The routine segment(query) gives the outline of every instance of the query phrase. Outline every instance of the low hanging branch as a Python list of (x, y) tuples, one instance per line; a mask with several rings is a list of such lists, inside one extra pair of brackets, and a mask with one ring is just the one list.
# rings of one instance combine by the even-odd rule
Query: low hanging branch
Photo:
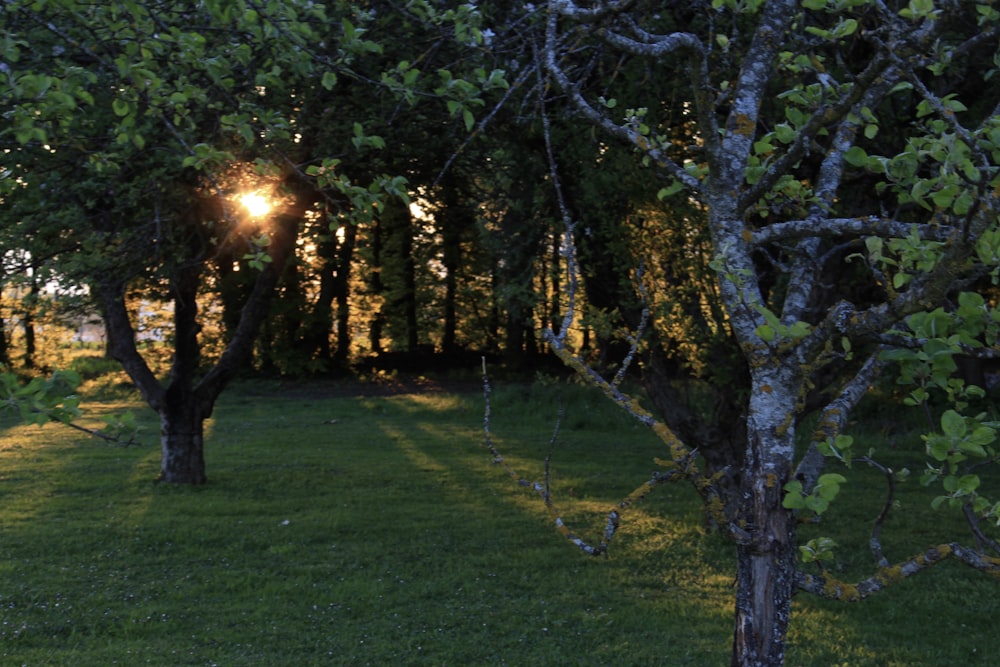
[(950, 558), (955, 559), (975, 569), (1000, 578), (1000, 559), (987, 556), (958, 543), (947, 543), (930, 547), (925, 551), (895, 565), (882, 567), (873, 575), (862, 581), (854, 584), (843, 582), (825, 573), (819, 575), (809, 574), (800, 571), (796, 573), (796, 588), (828, 599), (849, 602), (859, 601), (881, 591), (891, 585), (925, 570)]
[(640, 501), (652, 490), (661, 484), (685, 478), (688, 471), (676, 467), (660, 472), (654, 472), (650, 479), (632, 492), (621, 501), (608, 514), (601, 541), (595, 545), (589, 543), (572, 532), (564, 522), (552, 501), (550, 486), (550, 468), (551, 450), (557, 438), (562, 415), (560, 414), (550, 442), (550, 453), (545, 459), (545, 482), (533, 482), (519, 475), (506, 461), (493, 442), (491, 432), (491, 387), (485, 361), (483, 358), (484, 416), (484, 433), (485, 445), (492, 455), (494, 464), (503, 466), (508, 475), (520, 486), (531, 488), (541, 496), (552, 520), (558, 531), (572, 543), (585, 553), (594, 556), (607, 555), (609, 545), (619, 527), (622, 513)]
[(52, 421), (111, 443), (127, 446), (134, 444), (138, 428), (130, 411), (120, 416), (111, 416), (104, 419), (107, 428), (100, 430), (80, 425), (74, 421), (80, 414), (79, 399), (75, 392), (82, 379), (77, 373), (70, 371), (57, 371), (49, 378), (36, 377), (25, 385), (21, 385), (13, 373), (0, 373), (0, 409), (18, 414), (23, 423), (41, 425)]

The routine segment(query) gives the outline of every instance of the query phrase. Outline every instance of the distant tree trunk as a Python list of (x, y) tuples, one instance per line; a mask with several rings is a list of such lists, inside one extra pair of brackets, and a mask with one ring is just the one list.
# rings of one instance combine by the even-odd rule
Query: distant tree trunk
[(333, 353), (330, 340), (330, 333), (333, 326), (333, 303), (335, 295), (337, 276), (339, 267), (336, 258), (336, 241), (332, 237), (317, 244), (316, 251), (319, 267), (317, 271), (319, 282), (319, 289), (302, 333), (301, 344), (304, 350), (309, 350), (317, 360), (326, 363), (331, 361)]
[(241, 308), (249, 292), (249, 287), (246, 283), (245, 273), (237, 269), (239, 259), (232, 248), (221, 248), (213, 261), (218, 276), (217, 283), (217, 289), (222, 308), (222, 334), (223, 340), (228, 341), (233, 334), (239, 322)]
[(500, 292), (499, 288), (500, 282), (498, 272), (495, 266), (490, 270), (490, 288), (491, 302), (487, 318), (486, 345), (487, 351), (495, 353), (500, 352), (501, 301), (499, 296)]
[(514, 308), (509, 307), (507, 311), (506, 332), (504, 343), (504, 358), (506, 365), (516, 370), (523, 368), (526, 364), (524, 352), (524, 329), (520, 315)]
[(39, 299), (39, 288), (33, 272), (31, 279), (30, 290), (28, 296), (23, 305), (24, 309), (22, 322), (25, 345), (24, 360), (24, 367), (30, 369), (36, 367), (36, 341), (35, 318), (36, 311)]
[(367, 281), (368, 292), (379, 301), (379, 305), (371, 317), (369, 324), (369, 346), (372, 353), (377, 355), (383, 351), (382, 340), (385, 317), (384, 312), (385, 308), (384, 299), (385, 286), (382, 278), (383, 266), (383, 230), (378, 217), (372, 220), (369, 242), (370, 264)]
[(455, 352), (457, 348), (457, 303), (458, 273), (460, 269), (462, 256), (461, 239), (461, 222), (457, 217), (457, 201), (445, 201), (446, 208), (441, 217), (442, 251), (442, 262), (444, 269), (444, 292), (443, 313), (442, 352), (447, 355)]
[[(348, 361), (350, 349), (350, 306), (349, 302), (351, 266), (357, 234), (357, 226), (349, 223), (317, 246), (317, 255), (320, 260), (319, 279), (319, 289), (302, 332), (301, 345), (303, 350), (307, 350), (322, 362), (341, 366)], [(331, 332), (334, 332), (336, 344), (331, 346)]]
[(339, 245), (338, 254), (338, 264), (334, 284), (334, 301), (336, 308), (336, 345), (332, 359), (337, 366), (344, 366), (349, 360), (351, 346), (350, 315), (350, 285), (357, 235), (357, 226), (349, 223), (344, 229), (344, 235)]
[(418, 329), (415, 266), (413, 251), (413, 227), (412, 216), (405, 202), (394, 197), (387, 200), (379, 215), (382, 243), (381, 278), (385, 292), (385, 307), (382, 311), (394, 349), (415, 353), (418, 345)]
[(3, 317), (0, 317), (0, 366), (7, 368), (11, 367), (10, 347), (6, 330), (6, 322)]
[(29, 307), (25, 309), (22, 320), (25, 350), (24, 351), (23, 363), (24, 367), (30, 369), (35, 367), (36, 341), (33, 310)]

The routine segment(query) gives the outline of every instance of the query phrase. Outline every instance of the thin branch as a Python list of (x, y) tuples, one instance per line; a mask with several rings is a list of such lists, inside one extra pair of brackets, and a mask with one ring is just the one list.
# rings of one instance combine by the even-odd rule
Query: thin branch
[(648, 322), (650, 314), (645, 286), (643, 280), (644, 266), (637, 268), (635, 279), (641, 302), (644, 304), (636, 331), (630, 338), (630, 347), (611, 383), (615, 387), (619, 387), (624, 380), (627, 372), (636, 356)]
[(944, 224), (918, 224), (883, 218), (876, 216), (865, 217), (814, 219), (810, 218), (774, 223), (752, 232), (751, 243), (759, 246), (813, 237), (835, 238), (840, 237), (857, 237), (876, 236), (884, 238), (906, 238), (915, 230), (922, 240), (945, 242), (954, 237), (956, 231)]
[[(552, 145), (550, 123), (544, 104), (544, 97), (541, 101), (541, 115), (546, 155), (553, 187), (564, 228), (563, 253), (566, 259), (567, 290), (568, 296), (567, 307), (559, 333), (552, 336), (563, 344), (576, 317), (575, 308), (575, 300), (578, 289), (578, 271), (573, 234), (575, 226), (566, 204), (562, 189)], [(546, 329), (546, 336), (550, 330)]]
[(493, 442), (491, 432), (491, 387), (484, 357), (483, 359), (484, 423), (484, 443), (491, 454), (493, 464), (502, 466), (510, 477), (520, 486), (531, 488), (542, 497), (551, 520), (562, 535), (585, 553), (592, 556), (607, 556), (609, 545), (620, 525), (623, 513), (646, 497), (650, 491), (662, 484), (688, 478), (694, 474), (694, 457), (690, 458), (687, 466), (683, 467), (667, 462), (667, 469), (663, 471), (655, 471), (650, 479), (637, 488), (622, 500), (608, 513), (600, 543), (592, 545), (572, 532), (564, 522), (553, 502), (550, 486), (550, 459), (563, 415), (561, 411), (551, 439), (549, 453), (545, 460), (544, 483), (532, 482), (520, 476), (506, 461)]
[(592, 22), (629, 10), (634, 0), (626, 0), (605, 2), (595, 2), (593, 8), (580, 8), (571, 0), (556, 0), (550, 4), (550, 8), (558, 11), (561, 15), (569, 17), (581, 22)]
[(881, 568), (874, 574), (866, 579), (854, 584), (841, 581), (827, 574), (816, 575), (797, 571), (795, 577), (795, 585), (797, 589), (828, 599), (846, 602), (859, 601), (884, 590), (890, 586), (942, 562), (950, 558), (955, 559), (979, 571), (1000, 577), (1000, 559), (987, 556), (976, 550), (957, 543), (948, 543), (930, 547), (925, 551), (895, 565)]
[(825, 458), (819, 449), (820, 443), (831, 442), (844, 430), (852, 410), (861, 400), (873, 382), (885, 366), (885, 362), (880, 359), (881, 348), (870, 354), (859, 370), (843, 385), (839, 394), (825, 406), (821, 413), (818, 425), (811, 437), (811, 441), (795, 471), (794, 478), (800, 480), (807, 493), (812, 489), (825, 465)]
[(473, 130), (447, 159), (432, 183), (432, 187), (437, 185), (448, 171), (453, 163), (471, 142), (481, 135), (495, 116), (512, 96), (514, 92), (520, 88), (530, 75), (539, 69), (536, 58), (536, 64), (524, 68), (490, 112), (479, 121)]
[[(858, 106), (863, 96), (869, 92), (869, 86), (880, 77), (886, 77), (886, 58), (880, 54), (868, 66), (851, 85), (851, 89), (839, 100), (831, 104), (820, 106), (798, 131), (796, 137), (785, 153), (770, 166), (757, 182), (744, 192), (740, 199), (739, 210), (744, 210), (762, 197), (808, 153), (811, 143), (815, 141), (821, 130), (838, 121), (842, 121), (853, 108)], [(888, 87), (883, 83), (879, 90), (883, 93)]]
[(564, 416), (564, 405), (560, 399), (556, 422), (554, 426), (552, 435), (549, 442), (549, 448), (544, 463), (544, 491), (543, 496), (547, 507), (551, 508), (551, 460)]
[(979, 524), (979, 519), (974, 510), (971, 502), (967, 502), (963, 507), (963, 511), (972, 532), (980, 549), (987, 548), (1000, 555), (1000, 543), (986, 535), (982, 530)]
[[(543, 61), (546, 69), (559, 88), (568, 96), (573, 106), (589, 121), (613, 136), (627, 143), (637, 146), (647, 144), (649, 140), (628, 124), (620, 125), (613, 121), (584, 98), (577, 85), (573, 83), (557, 62), (556, 57), (557, 30), (559, 13), (567, 8), (576, 7), (564, 0), (550, 0)], [(647, 154), (673, 177), (694, 193), (701, 193), (703, 189), (700, 181), (689, 173), (667, 155), (665, 151), (654, 146), (649, 146), (646, 150)], [(702, 59), (693, 58), (700, 64), (692, 69), (693, 84), (697, 91), (706, 86)], [(573, 16), (572, 12), (567, 12), (568, 16)], [(714, 135), (704, 133), (710, 137)]]
[(99, 430), (89, 428), (75, 423), (52, 418), (52, 421), (59, 423), (110, 443), (118, 444), (126, 447), (136, 444), (134, 437), (129, 437), (128, 441), (123, 441), (119, 435), (112, 435)]
[(887, 486), (886, 499), (880, 512), (874, 521), (869, 540), (869, 545), (878, 566), (884, 568), (889, 567), (890, 563), (884, 555), (880, 538), (883, 525), (894, 503), (895, 489), (895, 475), (893, 470), (881, 464), (867, 456), (864, 456), (854, 460), (864, 463), (882, 472), (886, 480)]

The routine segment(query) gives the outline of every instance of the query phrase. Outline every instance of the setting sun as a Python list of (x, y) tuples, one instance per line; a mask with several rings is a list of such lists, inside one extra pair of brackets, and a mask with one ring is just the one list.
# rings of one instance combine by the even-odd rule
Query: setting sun
[(240, 202), (252, 217), (258, 217), (266, 215), (270, 212), (272, 205), (269, 199), (258, 193), (248, 193), (240, 197)]

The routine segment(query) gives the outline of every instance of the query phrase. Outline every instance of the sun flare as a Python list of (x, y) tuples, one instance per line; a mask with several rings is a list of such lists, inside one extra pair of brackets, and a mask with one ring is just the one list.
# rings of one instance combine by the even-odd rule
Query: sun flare
[(240, 198), (240, 202), (242, 205), (252, 217), (259, 217), (267, 215), (272, 210), (272, 204), (268, 198), (256, 192), (242, 195)]

